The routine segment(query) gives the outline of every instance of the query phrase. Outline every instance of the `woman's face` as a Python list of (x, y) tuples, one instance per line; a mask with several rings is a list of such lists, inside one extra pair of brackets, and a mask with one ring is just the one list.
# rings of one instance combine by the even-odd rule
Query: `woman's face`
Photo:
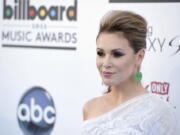
[(141, 60), (142, 60), (140, 56), (138, 58), (138, 54), (139, 53), (135, 54), (128, 41), (123, 35), (122, 33), (118, 34), (119, 35), (112, 33), (105, 33), (105, 32), (100, 34), (97, 40), (97, 56), (96, 61), (97, 67), (99, 71), (103, 81), (106, 85), (111, 86), (115, 86), (121, 84), (121, 83), (129, 80), (133, 80), (134, 75), (137, 70), (137, 67), (140, 66)]

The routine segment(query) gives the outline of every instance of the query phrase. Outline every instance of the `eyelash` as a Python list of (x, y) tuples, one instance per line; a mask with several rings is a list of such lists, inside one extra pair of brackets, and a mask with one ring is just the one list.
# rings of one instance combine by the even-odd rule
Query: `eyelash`
[(115, 57), (119, 57), (124, 56), (124, 54), (120, 52), (114, 52), (113, 55)]
[(99, 51), (97, 51), (97, 55), (101, 57), (104, 56), (104, 53)]
[[(123, 56), (124, 56), (124, 54), (120, 52), (113, 52), (113, 56), (116, 58)], [(103, 52), (97, 51), (97, 55), (101, 57), (105, 56), (105, 54)]]

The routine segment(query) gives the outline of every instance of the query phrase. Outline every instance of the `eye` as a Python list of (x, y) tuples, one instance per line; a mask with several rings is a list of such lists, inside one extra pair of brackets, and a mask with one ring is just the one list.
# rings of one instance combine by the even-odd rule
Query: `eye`
[(99, 51), (97, 51), (97, 55), (101, 57), (105, 55), (103, 52)]
[(120, 57), (126, 55), (124, 53), (118, 52), (113, 52), (113, 56), (116, 57)]

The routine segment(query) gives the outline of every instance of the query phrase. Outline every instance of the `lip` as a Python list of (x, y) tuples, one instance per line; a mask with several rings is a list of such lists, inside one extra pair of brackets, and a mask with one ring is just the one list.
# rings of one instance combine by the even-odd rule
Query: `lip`
[(111, 77), (114, 73), (112, 72), (102, 72), (104, 77), (108, 77), (107, 78)]

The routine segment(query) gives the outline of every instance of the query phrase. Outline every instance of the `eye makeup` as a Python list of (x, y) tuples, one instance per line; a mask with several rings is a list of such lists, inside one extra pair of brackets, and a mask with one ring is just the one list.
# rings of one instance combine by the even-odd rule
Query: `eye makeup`
[[(116, 58), (118, 58), (124, 56), (125, 54), (118, 50), (121, 50), (119, 49), (113, 49), (115, 50), (111, 50), (111, 55)], [(103, 50), (104, 49), (99, 49), (98, 47), (97, 51), (97, 55), (100, 57), (106, 56), (105, 55), (105, 54)]]
[(106, 55), (104, 53), (103, 51), (102, 51), (97, 51), (97, 55), (101, 57)]
[(124, 53), (117, 51), (113, 51), (115, 52), (112, 52), (113, 57), (117, 58), (125, 55)]

